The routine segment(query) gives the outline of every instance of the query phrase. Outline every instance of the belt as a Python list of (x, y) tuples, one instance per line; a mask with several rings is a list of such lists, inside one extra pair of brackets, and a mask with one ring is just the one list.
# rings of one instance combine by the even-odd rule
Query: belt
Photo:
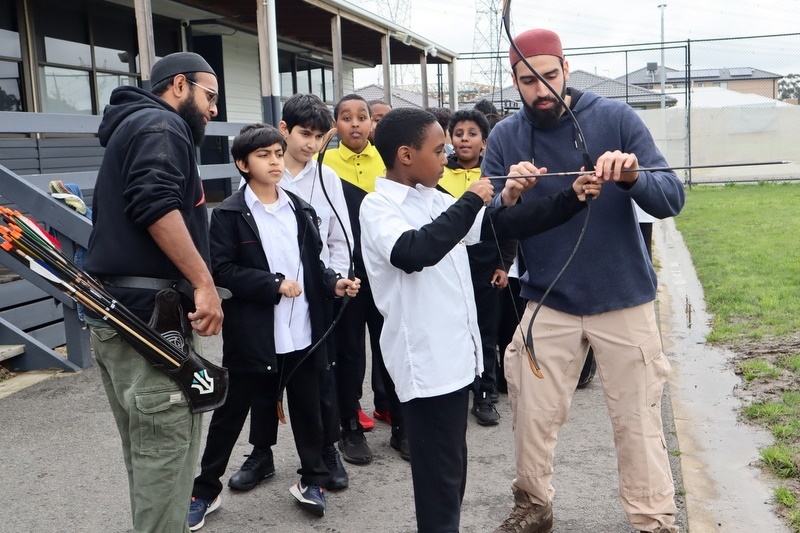
[[(159, 290), (173, 288), (191, 300), (193, 300), (194, 294), (194, 287), (185, 279), (175, 280), (137, 276), (120, 276), (106, 275), (99, 278), (105, 285), (114, 287), (140, 289)], [(228, 289), (220, 287), (216, 287), (218, 295), (222, 299), (229, 299), (233, 294)]]

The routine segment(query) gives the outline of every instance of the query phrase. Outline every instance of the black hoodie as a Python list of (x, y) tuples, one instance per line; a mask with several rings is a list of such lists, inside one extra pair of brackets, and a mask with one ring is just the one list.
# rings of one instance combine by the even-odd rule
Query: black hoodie
[[(182, 279), (182, 275), (157, 245), (148, 232), (148, 227), (173, 210), (180, 211), (200, 255), (209, 263), (208, 217), (202, 185), (197, 166), (195, 147), (189, 126), (170, 105), (160, 98), (139, 88), (126, 86), (115, 89), (105, 110), (98, 132), (101, 144), (106, 147), (95, 187), (92, 206), (93, 229), (84, 266), (89, 273), (101, 278), (105, 275), (141, 276), (166, 279)], [(148, 319), (152, 310), (155, 291), (107, 287), (110, 292), (143, 319)]]

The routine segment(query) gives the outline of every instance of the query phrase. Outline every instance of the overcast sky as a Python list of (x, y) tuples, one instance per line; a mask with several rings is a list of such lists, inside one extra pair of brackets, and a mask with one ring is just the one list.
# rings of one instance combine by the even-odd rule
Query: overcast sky
[[(753, 67), (783, 75), (800, 72), (800, 37), (730, 41), (714, 43), (693, 42), (699, 40), (800, 32), (800, 0), (600, 0), (578, 0), (571, 2), (548, 2), (528, 0), (514, 0), (511, 9), (512, 31), (514, 35), (530, 28), (543, 27), (557, 32), (561, 37), (573, 70), (580, 68), (597, 74), (614, 77), (644, 67), (647, 61), (660, 62), (660, 50), (629, 54), (627, 65), (623, 56), (584, 56), (581, 50), (568, 50), (574, 48), (661, 42), (661, 10), (658, 5), (665, 2), (664, 15), (665, 41), (684, 41), (665, 51), (665, 65), (681, 70), (685, 66), (685, 40), (691, 39), (692, 68), (714, 68)], [(410, 4), (410, 28), (415, 32), (456, 53), (472, 53), (477, 9), (501, 9), (503, 0), (404, 0)], [(354, 4), (388, 18), (386, 13), (381, 13), (378, 0), (349, 0)], [(359, 73), (356, 80), (357, 86), (375, 82), (377, 74), (367, 70)], [(458, 66), (459, 81), (470, 80), (471, 64), (462, 60)], [(393, 3), (402, 0), (387, 0)]]

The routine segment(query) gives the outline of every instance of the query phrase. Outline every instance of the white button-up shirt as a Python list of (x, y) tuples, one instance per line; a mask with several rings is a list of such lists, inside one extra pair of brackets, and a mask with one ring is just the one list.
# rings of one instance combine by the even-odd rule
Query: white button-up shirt
[[(323, 241), (323, 247), (320, 257), (324, 264), (338, 273), (343, 277), (347, 277), (350, 265), (350, 254), (347, 244), (349, 239), (351, 249), (354, 244), (348, 211), (343, 192), (341, 180), (335, 172), (328, 165), (322, 164), (322, 179), (324, 183), (325, 191), (319, 183), (317, 171), (317, 161), (312, 159), (305, 166), (295, 177), (286, 169), (278, 185), (296, 194), (313, 206), (319, 218), (319, 231)], [(332, 208), (331, 203), (342, 220), (340, 225)], [(325, 197), (325, 192), (329, 194), (330, 204)], [(241, 180), (240, 187), (245, 184), (244, 180)]]
[[(276, 187), (278, 191), (278, 201), (273, 204), (262, 204), (250, 188), (246, 187), (244, 193), (245, 201), (252, 214), (258, 228), (260, 241), (272, 272), (283, 274), (286, 279), (297, 281), (303, 287), (303, 270), (298, 242), (298, 227), (293, 205), (288, 196), (280, 187)], [(285, 354), (308, 347), (312, 339), (309, 307), (305, 292), (294, 298), (281, 297), (274, 311), (274, 331), (275, 349), (277, 354)]]
[(400, 402), (405, 402), (415, 398), (440, 396), (472, 384), (475, 377), (483, 372), (482, 351), (466, 245), (479, 242), (481, 224), (485, 210), (481, 210), (466, 237), (435, 265), (409, 275), (390, 263), (391, 253), (399, 237), (408, 230), (416, 230), (431, 222), (457, 200), (434, 189), (419, 186), (412, 188), (381, 177), (376, 183), (376, 191), (367, 195), (362, 204), (360, 214), (362, 253), (376, 304), (384, 318), (380, 342), (386, 367), (394, 382)]

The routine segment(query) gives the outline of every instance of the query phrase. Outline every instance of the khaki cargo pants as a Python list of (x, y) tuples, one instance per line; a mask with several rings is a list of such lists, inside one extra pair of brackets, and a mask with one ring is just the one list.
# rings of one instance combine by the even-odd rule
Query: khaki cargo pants
[(187, 401), (174, 381), (154, 368), (111, 328), (101, 322), (90, 320), (91, 343), (122, 442), (122, 448), (128, 475), (130, 500), (134, 529), (137, 533), (188, 533), (187, 515), (199, 452), (202, 423), (201, 414), (194, 415), (190, 412)]
[[(512, 485), (527, 492), (533, 503), (542, 505), (552, 501), (554, 493), (552, 484), (553, 460), (558, 431), (565, 422), (589, 345), (593, 346), (600, 378), (613, 427), (618, 462), (620, 499), (631, 524), (637, 530), (652, 531), (662, 526), (671, 531), (675, 516), (674, 487), (661, 417), (661, 396), (671, 367), (663, 352), (653, 302), (639, 306), (590, 316), (575, 316), (542, 306), (535, 320), (533, 330), (535, 352), (545, 379), (536, 378), (530, 369), (522, 335), (518, 328), (505, 354), (504, 364), (515, 432), (516, 478)], [(536, 303), (528, 302), (521, 324), (525, 333)]]

